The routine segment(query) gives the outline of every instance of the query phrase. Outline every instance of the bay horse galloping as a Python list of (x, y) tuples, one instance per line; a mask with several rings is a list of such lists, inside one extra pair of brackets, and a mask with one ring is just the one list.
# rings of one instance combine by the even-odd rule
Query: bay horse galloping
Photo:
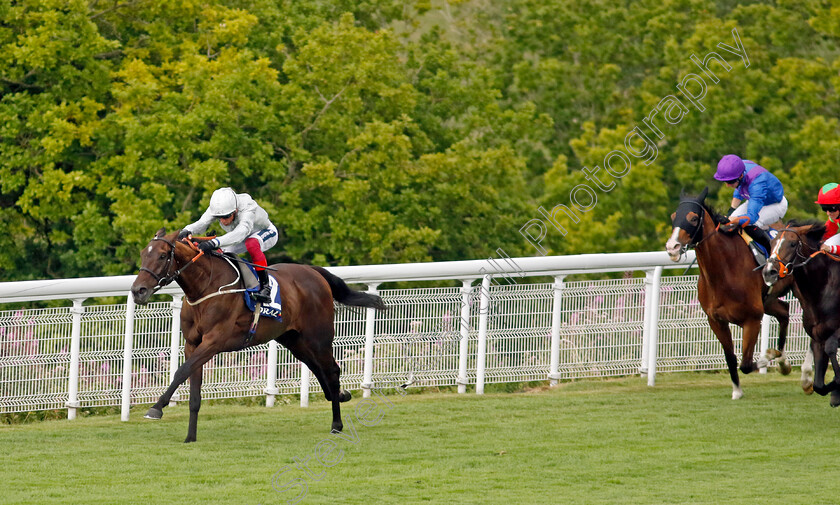
[[(705, 188), (698, 198), (683, 197), (672, 217), (673, 229), (672, 234), (666, 244), (666, 250), (673, 261), (678, 261), (687, 248), (694, 247), (699, 268), (698, 291), (699, 302), (707, 316), (709, 324), (723, 348), (725, 359), (733, 386), (732, 399), (739, 399), (744, 395), (739, 382), (738, 367), (745, 375), (767, 365), (769, 359), (778, 358), (779, 369), (784, 376), (790, 373), (791, 367), (784, 352), (789, 320), (789, 303), (779, 299), (790, 289), (791, 281), (777, 283), (772, 290), (764, 283), (760, 272), (754, 270), (757, 266), (750, 248), (738, 234), (719, 232), (716, 226), (730, 222), (728, 218), (718, 214), (704, 202), (709, 188)], [(779, 324), (778, 351), (769, 349), (765, 355), (759, 358), (759, 364), (753, 361), (754, 347), (758, 338), (763, 313), (776, 317)], [(729, 325), (731, 323), (742, 327), (742, 360), (739, 368)]]
[(221, 256), (203, 254), (189, 243), (176, 241), (177, 231), (167, 235), (162, 227), (141, 254), (141, 270), (130, 289), (135, 302), (144, 306), (157, 289), (175, 280), (184, 292), (186, 301), (181, 312), (181, 327), (185, 342), (185, 362), (177, 369), (173, 381), (144, 417), (158, 420), (179, 385), (190, 379), (189, 424), (186, 442), (196, 442), (197, 416), (200, 408), (203, 365), (218, 353), (238, 350), (275, 340), (289, 349), (296, 358), (305, 363), (317, 378), (328, 401), (332, 402), (332, 431), (341, 431), (343, 427), (339, 404), (352, 398), (349, 392), (340, 388), (340, 369), (333, 356), (334, 320), (334, 300), (344, 304), (383, 310), (387, 308), (378, 296), (351, 290), (344, 281), (322, 268), (295, 264), (272, 265), (270, 274), (277, 280), (283, 308), (282, 321), (262, 317), (252, 339), (248, 337), (253, 315), (243, 301), (244, 284), (236, 267)]
[[(803, 327), (811, 339), (810, 351), (803, 366), (803, 377), (810, 360), (813, 360), (815, 368), (813, 390), (822, 396), (831, 393), (830, 405), (836, 408), (840, 403), (840, 368), (836, 357), (840, 335), (840, 263), (836, 257), (820, 253), (820, 242), (826, 230), (824, 223), (789, 223), (772, 242), (771, 256), (762, 271), (765, 281), (769, 284), (781, 282), (788, 278), (794, 278), (794, 295), (799, 299), (803, 312)], [(829, 385), (824, 384), (828, 361), (831, 361), (834, 372), (834, 379)]]

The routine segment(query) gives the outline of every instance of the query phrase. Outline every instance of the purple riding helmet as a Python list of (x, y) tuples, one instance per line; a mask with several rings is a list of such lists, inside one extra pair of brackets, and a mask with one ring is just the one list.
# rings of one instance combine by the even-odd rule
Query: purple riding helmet
[(742, 159), (738, 155), (730, 154), (725, 156), (719, 161), (714, 178), (719, 181), (731, 181), (739, 178), (743, 173), (745, 169), (745, 165)]

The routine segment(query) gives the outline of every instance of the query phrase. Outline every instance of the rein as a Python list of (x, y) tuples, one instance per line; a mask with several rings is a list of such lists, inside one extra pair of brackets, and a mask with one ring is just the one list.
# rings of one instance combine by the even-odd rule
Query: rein
[(183, 271), (194, 263), (199, 258), (205, 254), (201, 250), (194, 258), (173, 274), (168, 274), (174, 263), (175, 245), (176, 244), (164, 238), (156, 237), (151, 240), (153, 241), (162, 241), (170, 246), (170, 251), (164, 271), (163, 275), (157, 273), (145, 267), (141, 267), (139, 271), (144, 271), (150, 274), (158, 283), (152, 292), (155, 293), (172, 282), (180, 276)]
[[(793, 229), (789, 228), (785, 228), (779, 231), (780, 235), (785, 232), (790, 232), (795, 234), (797, 238), (797, 242), (794, 249), (795, 255), (793, 259), (788, 263), (784, 263), (778, 253), (781, 245), (784, 240), (783, 236), (772, 252), (770, 259), (775, 260), (779, 263), (779, 278), (784, 278), (796, 268), (807, 265), (812, 259), (821, 254), (825, 255), (832, 260), (840, 262), (840, 258), (823, 250), (820, 249), (807, 256), (801, 253), (800, 249), (803, 244), (801, 236)], [(794, 262), (799, 258), (805, 260), (799, 263)]]
[(225, 288), (239, 283), (241, 279), (241, 275), (239, 270), (231, 261), (228, 257), (222, 255), (218, 257), (226, 260), (229, 264), (237, 273), (237, 278), (233, 282), (219, 287), (217, 291), (209, 294), (193, 302), (185, 297), (185, 300), (188, 305), (193, 306), (197, 305), (211, 298), (222, 295), (245, 292), (247, 289), (236, 289), (221, 291)]
[[(175, 247), (175, 243), (160, 237), (152, 238), (152, 242), (157, 241), (163, 242), (170, 246), (169, 256), (162, 274), (159, 274), (146, 267), (141, 267), (139, 271), (144, 271), (150, 274), (158, 283), (152, 291), (155, 293), (175, 280), (190, 266), (194, 264), (200, 257), (204, 256), (204, 251), (202, 251), (190, 241), (184, 240), (193, 250), (197, 250), (199, 253), (183, 266), (172, 274), (168, 274), (174, 263)], [(211, 255), (220, 257), (226, 260), (231, 267), (237, 274), (236, 280), (228, 284), (219, 287), (218, 291), (205, 296), (194, 302), (185, 297), (186, 303), (191, 306), (197, 305), (211, 298), (221, 295), (245, 292), (245, 289), (222, 290), (225, 288), (233, 285), (239, 283), (241, 279), (241, 275), (239, 270), (228, 257), (211, 253)]]

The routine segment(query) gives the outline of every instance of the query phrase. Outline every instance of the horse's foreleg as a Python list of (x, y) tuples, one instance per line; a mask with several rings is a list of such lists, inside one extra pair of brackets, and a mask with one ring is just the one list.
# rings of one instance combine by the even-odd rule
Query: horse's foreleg
[(196, 441), (197, 421), (201, 403), (201, 390), (203, 375), (203, 366), (200, 366), (190, 377), (190, 388), (189, 409), (190, 413), (188, 431), (187, 437), (184, 442), (187, 443)]
[(811, 348), (813, 352), (815, 368), (814, 377), (814, 391), (823, 397), (831, 391), (825, 384), (825, 376), (827, 369), (828, 359), (828, 355), (825, 353), (824, 346), (818, 342), (812, 340)]
[(807, 395), (813, 394), (814, 390), (814, 354), (810, 344), (806, 350), (806, 355), (801, 367), (801, 385), (803, 392)]
[(838, 337), (836, 333), (825, 343), (825, 351), (832, 365), (834, 377), (829, 387), (831, 394), (830, 403), (831, 407), (837, 407), (840, 403), (840, 364), (838, 364), (837, 356), (838, 344)]
[(758, 365), (753, 360), (754, 349), (757, 341), (760, 330), (760, 324), (761, 318), (746, 321), (743, 326), (742, 351), (742, 358), (740, 368), (743, 374), (748, 374), (754, 371), (758, 370)]
[[(151, 419), (160, 419), (163, 414), (162, 409), (169, 404), (170, 399), (180, 385), (198, 370), (217, 353), (216, 349), (204, 343), (197, 346), (193, 352), (182, 365), (178, 368), (170, 385), (156, 403), (152, 406), (144, 417)], [(192, 406), (192, 399), (190, 403)]]
[(709, 324), (722, 346), (727, 366), (733, 386), (732, 400), (741, 398), (743, 393), (740, 387), (737, 365), (737, 358), (734, 352), (734, 347), (728, 323), (709, 317)]
[(783, 375), (787, 375), (791, 373), (792, 368), (785, 352), (786, 339), (788, 334), (789, 318), (789, 303), (780, 299), (774, 295), (768, 295), (764, 300), (764, 312), (776, 318), (779, 325), (778, 350), (772, 349), (768, 349), (764, 357), (767, 360), (776, 359), (779, 371)]

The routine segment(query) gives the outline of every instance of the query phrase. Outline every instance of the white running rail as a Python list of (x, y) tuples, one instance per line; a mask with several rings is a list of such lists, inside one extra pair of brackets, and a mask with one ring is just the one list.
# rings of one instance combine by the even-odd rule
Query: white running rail
[[(368, 291), (380, 294), (391, 309), (385, 313), (337, 305), (334, 350), (345, 387), (362, 389), (365, 397), (376, 384), (397, 382), (417, 386), (456, 386), (462, 394), (471, 386), (480, 395), (488, 383), (567, 379), (642, 374), (654, 386), (656, 372), (725, 369), (722, 352), (696, 300), (696, 275), (663, 275), (663, 269), (685, 269), (693, 259), (693, 253), (678, 264), (671, 262), (664, 251), (386, 265), (338, 267), (328, 269), (349, 283), (366, 285)], [(163, 392), (183, 358), (180, 330), (181, 291), (175, 284), (160, 291), (172, 299), (136, 307), (128, 291), (135, 276), (122, 276), (0, 283), (0, 413), (65, 408), (71, 420), (81, 407), (122, 405), (122, 420), (128, 420), (131, 405), (152, 403)], [(204, 367), (203, 398), (221, 398), (266, 395), (266, 405), (273, 406), (277, 395), (301, 394), (301, 406), (308, 403), (308, 392), (320, 391), (317, 380), (283, 348), (275, 344), (217, 356)], [(793, 299), (788, 354), (795, 364), (803, 359), (807, 343), (797, 302)], [(422, 281), (451, 286), (381, 289), (385, 283)], [(775, 320), (758, 345), (760, 350), (776, 343)], [(570, 275), (612, 273), (593, 280), (573, 280)], [(37, 301), (50, 301), (50, 308), (21, 308)], [(187, 399), (188, 388), (182, 385), (173, 401)], [(740, 328), (732, 334), (740, 348)]]

